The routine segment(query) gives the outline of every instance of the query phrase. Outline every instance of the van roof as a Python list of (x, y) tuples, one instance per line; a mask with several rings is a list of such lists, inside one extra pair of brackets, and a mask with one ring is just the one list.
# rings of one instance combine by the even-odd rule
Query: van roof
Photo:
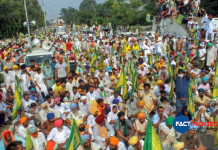
[(49, 51), (43, 50), (45, 49), (39, 48), (41, 49), (34, 49), (30, 52), (32, 53), (30, 53), (25, 56), (39, 55), (53, 54), (55, 52), (51, 50)]

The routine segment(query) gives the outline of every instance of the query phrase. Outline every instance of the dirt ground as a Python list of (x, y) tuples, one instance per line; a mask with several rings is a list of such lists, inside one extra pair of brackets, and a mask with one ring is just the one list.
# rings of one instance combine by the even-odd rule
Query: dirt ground
[(202, 133), (198, 132), (197, 134), (200, 136), (202, 143), (207, 149), (208, 150), (215, 150), (214, 142), (215, 138), (216, 132), (212, 130), (208, 130), (206, 133)]

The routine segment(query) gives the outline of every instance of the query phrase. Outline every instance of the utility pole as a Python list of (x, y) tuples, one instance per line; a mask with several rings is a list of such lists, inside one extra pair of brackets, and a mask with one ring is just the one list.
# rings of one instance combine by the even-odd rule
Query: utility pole
[(44, 15), (45, 27), (45, 31), (46, 29), (46, 12), (44, 10)]
[(24, 4), (26, 17), (27, 28), (28, 34), (28, 44), (30, 44), (30, 29), (29, 25), (28, 14), (26, 4), (26, 0), (24, 0)]

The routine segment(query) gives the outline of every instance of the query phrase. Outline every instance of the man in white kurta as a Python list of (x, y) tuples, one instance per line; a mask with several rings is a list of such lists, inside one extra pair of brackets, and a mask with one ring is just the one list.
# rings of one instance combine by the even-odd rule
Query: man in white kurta
[(209, 15), (208, 18), (206, 28), (207, 32), (206, 30), (206, 35), (205, 40), (207, 40), (209, 35), (210, 35), (210, 39), (209, 40), (213, 41), (214, 39), (214, 32), (215, 34), (214, 30), (216, 30), (216, 27), (215, 20), (214, 20), (212, 15)]
[(64, 103), (62, 103), (60, 102), (60, 98), (55, 98), (55, 101), (56, 105), (54, 106), (54, 110), (60, 112), (61, 116), (61, 117), (64, 121), (66, 118), (66, 117), (70, 111), (69, 106)]
[(34, 101), (30, 99), (29, 98), (28, 94), (25, 94), (22, 100), (22, 105), (24, 109), (25, 112), (30, 112), (31, 106), (30, 108), (31, 103), (35, 103), (38, 107), (40, 105)]
[(37, 127), (33, 126), (29, 126), (31, 127), (28, 127), (29, 132), (31, 137), (31, 139), (33, 143), (33, 149), (36, 150), (42, 150), (44, 149), (44, 145), (46, 145), (46, 140), (44, 134), (42, 132), (38, 132), (38, 131)]
[[(96, 121), (96, 123), (94, 127), (93, 128), (93, 133), (94, 139), (96, 144), (100, 145), (102, 149), (105, 149), (106, 147), (106, 142), (109, 142), (109, 138), (112, 136), (114, 136), (115, 132), (112, 126), (105, 121), (104, 119), (104, 115), (102, 114), (98, 116), (95, 121)], [(105, 136), (106, 134), (107, 136), (107, 137)], [(106, 129), (106, 133), (105, 131)], [(102, 136), (101, 134), (102, 132)]]
[(65, 147), (71, 131), (70, 130), (67, 126), (63, 126), (63, 121), (60, 119), (59, 119), (55, 121), (54, 124), (55, 128), (52, 129), (47, 138), (47, 141), (53, 141), (58, 144), (62, 146), (63, 147)]
[(3, 70), (4, 70), (3, 74), (4, 78), (4, 82), (6, 85), (7, 90), (12, 90), (12, 82), (14, 82), (13, 73), (10, 71), (9, 71), (7, 66), (4, 66)]
[(89, 110), (91, 106), (90, 103), (87, 103), (86, 96), (82, 96), (81, 98), (81, 102), (79, 104), (79, 108), (82, 113), (86, 115), (90, 114)]
[(47, 85), (44, 74), (41, 72), (41, 68), (37, 68), (37, 72), (34, 76), (34, 84), (35, 82), (37, 92), (39, 93), (43, 92), (45, 97), (47, 95), (48, 95)]
[(211, 43), (207, 45), (210, 47), (207, 49), (207, 57), (206, 61), (207, 59), (206, 66), (210, 67), (212, 62), (214, 62), (215, 59), (216, 61), (217, 55), (217, 48), (215, 48)]

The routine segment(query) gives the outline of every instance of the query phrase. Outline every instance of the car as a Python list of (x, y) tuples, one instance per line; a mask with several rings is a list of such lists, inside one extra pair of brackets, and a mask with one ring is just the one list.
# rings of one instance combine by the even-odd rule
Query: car
[(35, 64), (41, 66), (43, 61), (47, 60), (51, 61), (51, 59), (54, 55), (55, 53), (55, 49), (53, 48), (52, 47), (50, 51), (42, 49), (43, 48), (37, 48), (39, 49), (35, 49), (24, 57), (24, 64), (27, 65), (25, 66), (29, 68), (31, 65), (30, 61), (33, 60), (35, 61)]

